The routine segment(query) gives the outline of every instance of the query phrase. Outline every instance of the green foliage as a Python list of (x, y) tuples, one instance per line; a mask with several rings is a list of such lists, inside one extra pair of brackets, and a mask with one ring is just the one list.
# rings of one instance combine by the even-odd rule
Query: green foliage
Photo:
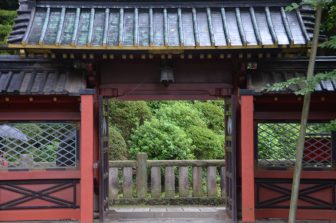
[(192, 151), (196, 158), (197, 159), (223, 159), (224, 155), (224, 139), (223, 135), (220, 135), (215, 133), (209, 129), (197, 126), (193, 126), (188, 129), (188, 134), (191, 139), (192, 139), (194, 147), (193, 151)]
[(302, 5), (309, 5), (315, 8), (318, 6), (327, 7), (334, 2), (331, 0), (303, 0), (299, 3), (295, 2), (286, 7), (287, 12), (288, 11), (291, 11), (297, 9)]
[(210, 159), (223, 158), (223, 146), (224, 136), (223, 138), (224, 121), (223, 102), (218, 103), (195, 101), (196, 102), (175, 101), (173, 102), (167, 102), (157, 107), (155, 117), (161, 122), (167, 122), (180, 128), (186, 133), (186, 137), (192, 141), (193, 148), (192, 153), (198, 159)]
[(331, 38), (330, 36), (330, 39), (321, 44), (320, 45), (321, 48), (325, 48), (329, 49), (336, 50), (336, 36), (332, 36)]
[(34, 151), (33, 155), (34, 159), (34, 162), (54, 162), (56, 159), (56, 152), (59, 147), (60, 142), (58, 141), (51, 141), (50, 144), (44, 145), (40, 148), (35, 148)]
[[(190, 159), (194, 157), (198, 159), (210, 159), (223, 158), (224, 124), (224, 120), (223, 101), (164, 101), (138, 102), (137, 106), (134, 102), (124, 102), (112, 101), (110, 107), (110, 111), (111, 122), (122, 134), (129, 148), (129, 154), (134, 158), (137, 152), (147, 152), (150, 159)], [(134, 110), (134, 106), (143, 108)]]
[(152, 113), (152, 114), (156, 114), (159, 109), (163, 106), (172, 103), (168, 101), (149, 101), (147, 102), (146, 102)]
[(113, 126), (120, 130), (121, 134), (127, 143), (129, 141), (132, 132), (135, 128), (143, 124), (145, 120), (149, 120), (151, 117), (151, 112), (149, 108), (146, 103), (147, 102), (141, 101), (127, 101), (127, 102), (115, 100), (111, 100), (109, 104), (109, 108), (110, 110), (109, 115), (109, 119)]
[(292, 124), (292, 127), (290, 128), (288, 123), (279, 123), (275, 124), (271, 123), (264, 123), (258, 125), (258, 155), (259, 159), (270, 159), (282, 160), (280, 159), (287, 160), (291, 160), (295, 159), (296, 145), (296, 139), (299, 134), (299, 124)]
[(143, 125), (136, 129), (134, 133), (131, 138), (130, 149), (130, 153), (133, 158), (135, 158), (138, 152), (147, 152), (149, 159), (168, 160), (173, 159), (193, 159), (194, 157), (192, 153), (193, 148), (192, 141), (182, 129), (167, 120), (159, 120), (154, 117), (151, 121), (146, 121)]
[(299, 88), (295, 91), (293, 92), (297, 95), (304, 95), (310, 92), (314, 91), (316, 86), (323, 81), (328, 80), (330, 80), (336, 78), (336, 70), (334, 70), (329, 72), (319, 73), (315, 75), (311, 78), (298, 77), (290, 79), (284, 82), (274, 83), (276, 84), (268, 85), (266, 88), (267, 91), (280, 91), (285, 89), (289, 89), (294, 85), (299, 86)]
[(224, 104), (223, 100), (219, 101), (215, 101), (214, 103), (210, 102), (206, 102), (196, 101), (194, 106), (197, 109), (201, 112), (204, 117), (206, 123), (208, 128), (219, 134), (224, 134), (224, 110), (223, 108)]
[(180, 101), (176, 102), (172, 102), (168, 104), (163, 105), (157, 112), (156, 117), (160, 120), (164, 120), (168, 122), (178, 126), (185, 130), (192, 126), (197, 126), (206, 128), (207, 127), (205, 119), (200, 111), (194, 108), (192, 104), (185, 102)]
[[(259, 159), (276, 160), (295, 160), (296, 149), (297, 145), (297, 140), (299, 136), (300, 132), (300, 123), (258, 123), (258, 155)], [(318, 135), (323, 134), (330, 134), (331, 132), (336, 130), (336, 120), (329, 123), (308, 123), (306, 131), (307, 135), (316, 134)]]
[(109, 154), (110, 160), (126, 160), (128, 157), (128, 152), (126, 143), (124, 139), (120, 133), (116, 128), (110, 127), (109, 130)]
[(4, 10), (0, 9), (0, 20), (2, 25), (12, 25), (14, 24), (14, 20), (16, 16), (16, 11), (14, 11)]
[(5, 44), (6, 42), (6, 40), (12, 28), (13, 23), (14, 25), (14, 20), (16, 16), (16, 12), (15, 11), (1, 10), (0, 8), (0, 45)]
[(329, 36), (336, 35), (336, 3), (334, 0), (334, 2), (330, 4), (330, 7), (326, 9), (324, 15), (323, 13), (322, 24), (322, 28), (325, 33)]
[(317, 131), (326, 133), (327, 132), (332, 132), (336, 131), (336, 120), (333, 120), (328, 123), (325, 123), (318, 126)]

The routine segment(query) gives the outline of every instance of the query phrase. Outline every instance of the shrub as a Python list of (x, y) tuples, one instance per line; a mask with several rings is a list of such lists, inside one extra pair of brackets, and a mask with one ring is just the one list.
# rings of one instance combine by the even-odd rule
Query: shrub
[(147, 121), (135, 131), (131, 138), (130, 147), (130, 153), (134, 159), (138, 152), (146, 152), (149, 159), (170, 160), (179, 159), (193, 159), (194, 157), (192, 154), (193, 147), (191, 139), (187, 137), (186, 133), (182, 129), (166, 120), (159, 120), (154, 117), (151, 121)]
[(147, 102), (146, 102), (152, 113), (152, 114), (156, 114), (159, 109), (163, 106), (172, 103), (169, 101), (149, 101)]
[(119, 129), (121, 134), (127, 143), (134, 128), (135, 128), (143, 124), (144, 121), (151, 118), (151, 113), (149, 108), (146, 103), (147, 102), (141, 101), (126, 101), (111, 100), (109, 108), (110, 109), (109, 113), (110, 123)]
[(193, 146), (193, 151), (192, 151), (196, 158), (197, 159), (223, 159), (224, 157), (224, 136), (215, 133), (209, 129), (200, 127), (198, 126), (193, 126), (188, 129), (188, 134), (191, 139), (192, 139), (194, 147)]
[(224, 105), (223, 101), (215, 101), (214, 103), (212, 102), (195, 102), (195, 107), (201, 112), (205, 119), (208, 128), (214, 131), (218, 134), (224, 134), (224, 110), (223, 105)]
[(128, 159), (128, 152), (126, 143), (124, 139), (120, 133), (116, 128), (112, 127), (110, 127), (109, 130), (109, 154), (110, 160), (124, 160)]
[(12, 28), (13, 23), (14, 25), (14, 20), (16, 16), (16, 12), (14, 11), (0, 10), (0, 44), (5, 44), (6, 42), (7, 37), (9, 34)]
[(16, 16), (16, 11), (14, 11), (4, 10), (0, 9), (0, 20), (2, 25), (12, 25), (14, 24), (14, 20)]
[(156, 117), (160, 120), (164, 120), (168, 122), (178, 126), (185, 130), (192, 126), (197, 126), (205, 128), (207, 128), (207, 126), (204, 118), (201, 112), (194, 108), (192, 104), (185, 102), (174, 102), (162, 106), (158, 111)]

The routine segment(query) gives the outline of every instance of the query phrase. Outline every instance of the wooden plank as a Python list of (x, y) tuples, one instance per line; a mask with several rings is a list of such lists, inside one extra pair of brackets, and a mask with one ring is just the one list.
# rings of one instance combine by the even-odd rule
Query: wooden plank
[(165, 197), (168, 198), (174, 198), (175, 196), (175, 180), (174, 167), (170, 166), (165, 168)]
[(152, 198), (160, 198), (161, 194), (161, 168), (159, 167), (152, 167), (151, 170), (151, 194)]
[(118, 197), (119, 189), (118, 169), (119, 168), (109, 168), (109, 190), (110, 198), (112, 199), (116, 199)]
[[(1, 222), (20, 222), (33, 221), (31, 222), (44, 221), (42, 222), (48, 221), (55, 222), (56, 219), (58, 222), (64, 219), (82, 220), (80, 218), (80, 214), (81, 210), (80, 209), (60, 208), (49, 208), (47, 209), (29, 209), (23, 210), (25, 209), (17, 210), (1, 210), (0, 219)], [(93, 218), (92, 221), (84, 221), (87, 222), (93, 222)]]
[(207, 169), (207, 189), (208, 197), (216, 197), (217, 195), (216, 174), (217, 170), (216, 167), (212, 166), (209, 166)]
[(195, 166), (194, 168), (193, 166), (193, 197), (202, 197), (202, 167)]
[(189, 186), (188, 171), (188, 167), (184, 166), (179, 168), (179, 196), (182, 197), (189, 197)]
[(133, 186), (133, 171), (132, 167), (124, 167), (123, 170), (123, 198), (132, 198)]

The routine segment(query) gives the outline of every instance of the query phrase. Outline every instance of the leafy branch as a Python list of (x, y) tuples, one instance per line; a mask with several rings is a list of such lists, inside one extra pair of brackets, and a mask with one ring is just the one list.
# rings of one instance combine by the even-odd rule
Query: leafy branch
[(311, 78), (299, 77), (292, 78), (286, 81), (282, 82), (275, 83), (266, 87), (266, 91), (272, 92), (276, 92), (281, 91), (288, 89), (292, 89), (294, 86), (298, 89), (292, 92), (297, 95), (306, 95), (306, 94), (314, 91), (317, 85), (324, 81), (336, 79), (336, 70), (332, 70), (334, 71), (318, 73), (316, 74), (312, 77)]
[(286, 7), (287, 12), (288, 11), (291, 11), (299, 8), (303, 5), (308, 5), (314, 8), (317, 8), (318, 6), (322, 6), (322, 8), (328, 7), (333, 1), (334, 0), (303, 0), (299, 3), (297, 3), (295, 2)]

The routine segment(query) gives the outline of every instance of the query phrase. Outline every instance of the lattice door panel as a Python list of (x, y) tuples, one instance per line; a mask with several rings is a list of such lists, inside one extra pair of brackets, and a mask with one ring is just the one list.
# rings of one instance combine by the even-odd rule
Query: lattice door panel
[[(295, 163), (297, 141), (299, 136), (300, 127), (300, 123), (258, 123), (257, 128), (257, 148), (258, 166), (266, 168), (286, 168), (293, 167)], [(330, 123), (308, 123), (304, 146), (303, 167), (306, 168), (328, 168), (332, 167), (334, 160), (333, 140), (332, 133), (329, 128)]]
[(226, 163), (225, 168), (225, 185), (227, 203), (226, 201), (226, 207), (228, 214), (232, 219), (233, 221), (237, 220), (237, 194), (236, 186), (237, 188), (236, 181), (236, 115), (235, 117), (236, 111), (236, 101), (235, 96), (225, 97), (225, 110), (224, 108), (225, 116), (225, 159)]

